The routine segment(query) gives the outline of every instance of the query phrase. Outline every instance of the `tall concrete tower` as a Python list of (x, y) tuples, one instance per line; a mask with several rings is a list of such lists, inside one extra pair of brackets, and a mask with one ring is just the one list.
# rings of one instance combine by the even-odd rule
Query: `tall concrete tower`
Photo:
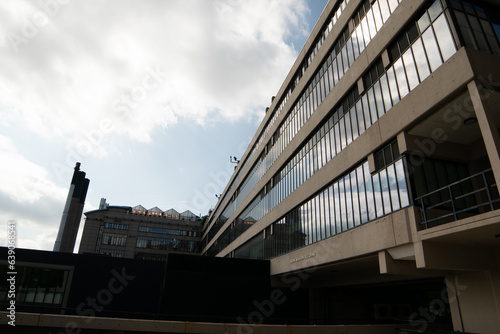
[(74, 248), (86, 196), (89, 185), (89, 179), (85, 178), (86, 173), (80, 170), (80, 162), (77, 162), (74, 171), (66, 203), (64, 209), (56, 241), (53, 250), (60, 252), (68, 252), (72, 253)]

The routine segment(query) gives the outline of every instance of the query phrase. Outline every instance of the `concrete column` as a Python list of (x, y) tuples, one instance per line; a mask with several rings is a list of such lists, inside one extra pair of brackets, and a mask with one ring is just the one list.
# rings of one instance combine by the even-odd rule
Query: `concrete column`
[(469, 82), (468, 89), (470, 96), (481, 131), (495, 179), (497, 184), (500, 184), (500, 157), (498, 149), (500, 146), (500, 136), (494, 121), (493, 112), (487, 103), (487, 99), (490, 93), (482, 87), (476, 80)]
[(499, 295), (500, 277), (498, 271), (465, 271), (455, 273), (447, 276), (446, 280), (448, 295), (453, 322), (454, 330), (486, 334), (497, 334), (500, 327)]

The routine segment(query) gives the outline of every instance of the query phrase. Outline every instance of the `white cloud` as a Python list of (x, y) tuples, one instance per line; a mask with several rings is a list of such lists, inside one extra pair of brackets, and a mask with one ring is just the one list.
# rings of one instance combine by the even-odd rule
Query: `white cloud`
[[(4, 64), (0, 70), (0, 105), (9, 110), (10, 117), (20, 117), (31, 130), (46, 136), (61, 136), (70, 146), (84, 150), (85, 134), (99, 132), (102, 120), (109, 120), (115, 125), (107, 134), (125, 135), (142, 142), (149, 142), (154, 130), (176, 123), (180, 117), (202, 124), (222, 120), (235, 120), (259, 118), (286, 75), (298, 52), (284, 40), (294, 34), (306, 34), (307, 28), (300, 26), (308, 10), (304, 0), (211, 0), (179, 0), (175, 1), (133, 0), (110, 0), (93, 3), (82, 0), (73, 0), (64, 5), (42, 8), (38, 2), (11, 0), (0, 3), (0, 29), (7, 33), (0, 43), (0, 61)], [(103, 156), (110, 148), (95, 144), (90, 153)]]
[(18, 238), (18, 247), (27, 248), (51, 249), (55, 240), (58, 227), (68, 190), (58, 186), (50, 180), (46, 169), (26, 159), (17, 152), (11, 140), (4, 136), (0, 135), (0, 155), (2, 159), (0, 166), (0, 220), (5, 226), (5, 233), (0, 234), (0, 244), (6, 245), (7, 238), (6, 225), (8, 221), (13, 220), (17, 222)]

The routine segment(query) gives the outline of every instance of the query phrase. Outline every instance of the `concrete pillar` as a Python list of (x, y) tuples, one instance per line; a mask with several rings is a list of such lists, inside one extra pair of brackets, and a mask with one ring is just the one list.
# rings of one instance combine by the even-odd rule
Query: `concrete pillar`
[(454, 330), (476, 333), (487, 334), (492, 334), (497, 333), (500, 326), (500, 273), (497, 271), (462, 271), (446, 276), (446, 282), (449, 302), (452, 315)]
[(496, 127), (492, 110), (487, 102), (487, 98), (494, 93), (486, 91), (476, 80), (469, 82), (468, 89), (470, 96), (481, 131), (495, 179), (497, 184), (500, 184), (500, 157), (498, 149), (500, 146), (500, 136)]

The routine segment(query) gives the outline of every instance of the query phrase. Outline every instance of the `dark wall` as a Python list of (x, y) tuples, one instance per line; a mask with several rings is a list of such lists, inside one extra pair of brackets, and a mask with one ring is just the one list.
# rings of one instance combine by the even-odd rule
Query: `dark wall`
[(255, 304), (269, 298), (270, 288), (270, 261), (206, 257), (176, 254), (168, 254), (166, 282), (162, 296), (161, 312), (165, 314), (175, 314), (177, 320), (187, 320), (193, 317), (201, 321), (229, 321), (238, 322), (238, 316), (245, 320), (256, 308)]
[[(38, 266), (45, 263), (49, 269), (51, 265), (61, 265), (74, 267), (74, 271), (69, 289), (69, 296), (66, 309), (66, 314), (76, 314), (88, 316), (113, 316), (117, 315), (124, 316), (131, 312), (136, 316), (146, 313), (157, 314), (160, 300), (159, 292), (163, 285), (165, 270), (165, 263), (150, 261), (138, 261), (130, 259), (121, 259), (98, 255), (77, 254), (34, 250), (16, 249), (16, 261), (20, 267), (20, 262), (24, 262), (23, 266), (27, 267)], [(52, 305), (34, 304), (27, 304), (23, 305), (18, 303), (18, 311), (39, 312), (45, 313), (50, 312), (59, 313), (61, 309), (51, 310)], [(7, 248), (1, 246), (0, 250), (1, 258), (7, 259)], [(20, 283), (18, 278), (18, 290)]]

